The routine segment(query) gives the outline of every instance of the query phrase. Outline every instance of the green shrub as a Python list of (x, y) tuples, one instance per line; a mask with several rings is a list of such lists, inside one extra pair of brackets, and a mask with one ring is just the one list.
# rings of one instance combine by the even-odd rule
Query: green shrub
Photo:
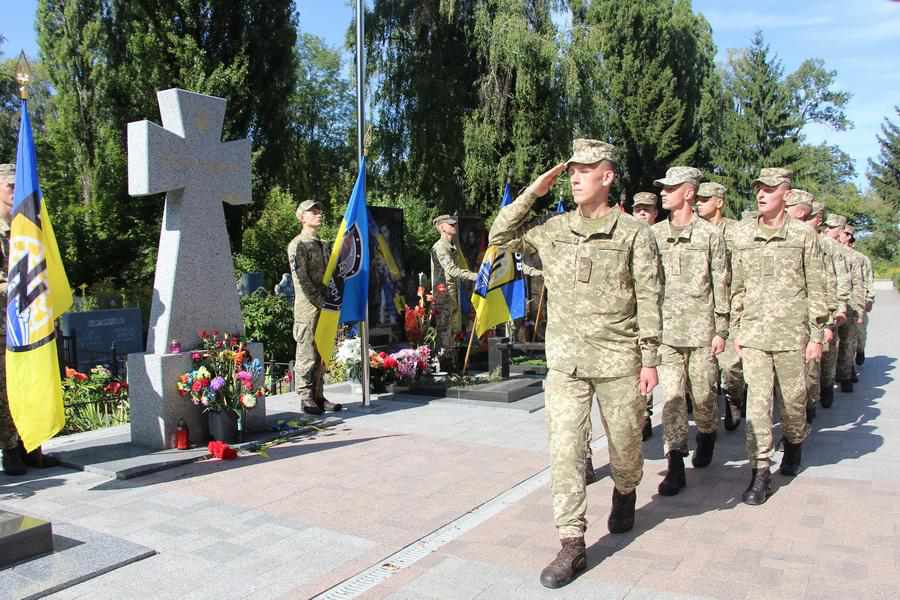
[(62, 434), (84, 432), (129, 422), (128, 388), (126, 384), (113, 378), (111, 372), (103, 366), (97, 366), (88, 373), (81, 373), (73, 369), (67, 368), (62, 384), (66, 422)]
[(293, 312), (291, 304), (286, 298), (266, 291), (262, 289), (257, 289), (252, 293), (241, 298), (241, 307), (245, 329), (245, 337), (253, 341), (264, 343), (265, 361), (288, 362), (293, 359), (295, 351), (295, 342), (293, 338)]

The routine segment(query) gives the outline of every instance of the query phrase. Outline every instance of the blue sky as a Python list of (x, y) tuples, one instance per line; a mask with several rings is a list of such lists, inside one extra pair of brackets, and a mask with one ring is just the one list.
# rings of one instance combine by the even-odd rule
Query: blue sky
[[(712, 25), (719, 60), (724, 60), (728, 48), (747, 47), (755, 29), (761, 29), (770, 47), (781, 59), (786, 73), (795, 70), (805, 58), (822, 58), (828, 68), (838, 71), (836, 87), (854, 94), (846, 110), (855, 127), (848, 132), (836, 132), (825, 127), (813, 125), (804, 129), (808, 142), (837, 144), (854, 158), (858, 174), (865, 175), (868, 159), (877, 157), (879, 150), (876, 137), (885, 116), (897, 121), (893, 106), (900, 103), (900, 2), (889, 0), (805, 0), (759, 0), (737, 3), (724, 0), (693, 0), (694, 11), (703, 13)], [(332, 46), (341, 46), (353, 12), (352, 2), (345, 0), (297, 0), (300, 30), (321, 36)], [(5, 0), (0, 32), (7, 40), (2, 49), (6, 57), (14, 56), (22, 48), (31, 56), (38, 52), (33, 24), (37, 0)], [(860, 177), (859, 183), (865, 186), (865, 177)]]

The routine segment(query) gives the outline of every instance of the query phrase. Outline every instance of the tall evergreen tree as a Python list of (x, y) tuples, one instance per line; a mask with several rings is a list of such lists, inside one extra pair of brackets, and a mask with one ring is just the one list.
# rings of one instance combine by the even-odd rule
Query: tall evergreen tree
[(744, 51), (730, 53), (725, 83), (725, 97), (731, 108), (724, 114), (721, 142), (714, 148), (713, 157), (718, 177), (725, 182), (729, 190), (728, 204), (732, 214), (739, 215), (744, 208), (751, 206), (751, 183), (762, 166), (795, 168), (802, 155), (799, 132), (804, 122), (795, 109), (794, 99), (782, 80), (783, 70), (776, 56), (772, 56), (761, 32), (757, 31), (749, 48)]
[(573, 16), (572, 55), (577, 65), (578, 87), (574, 119), (577, 131), (588, 136), (604, 138), (619, 147), (623, 187), (628, 198), (638, 191), (652, 189), (652, 182), (674, 164), (695, 164), (706, 167), (713, 142), (708, 122), (717, 112), (718, 86), (713, 63), (715, 51), (709, 25), (702, 16), (693, 14), (688, 0), (596, 0), (586, 3), (579, 0), (569, 2)]
[[(877, 161), (869, 159), (868, 164), (869, 168), (868, 177), (870, 184), (880, 197), (893, 207), (895, 211), (900, 211), (900, 126), (887, 118), (885, 118), (881, 128), (881, 134), (877, 136), (880, 147), (880, 154)], [(900, 106), (895, 106), (895, 111), (900, 117)]]

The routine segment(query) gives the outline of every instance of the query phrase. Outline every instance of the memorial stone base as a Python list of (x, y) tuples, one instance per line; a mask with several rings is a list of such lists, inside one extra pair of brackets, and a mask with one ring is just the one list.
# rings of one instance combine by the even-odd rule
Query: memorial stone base
[(14, 564), (53, 552), (53, 542), (52, 527), (50, 522), (20, 514), (0, 510), (0, 570)]
[[(184, 419), (189, 429), (191, 445), (206, 445), (209, 432), (206, 414), (188, 398), (179, 396), (176, 386), (177, 376), (192, 370), (191, 351), (174, 354), (154, 354), (138, 353), (128, 355), (128, 379), (130, 406), (131, 443), (156, 450), (173, 447), (176, 427), (179, 419)], [(246, 411), (245, 431), (262, 431), (267, 429), (265, 398), (259, 398), (254, 409)], [(248, 348), (253, 357), (264, 357), (262, 343), (249, 343)]]

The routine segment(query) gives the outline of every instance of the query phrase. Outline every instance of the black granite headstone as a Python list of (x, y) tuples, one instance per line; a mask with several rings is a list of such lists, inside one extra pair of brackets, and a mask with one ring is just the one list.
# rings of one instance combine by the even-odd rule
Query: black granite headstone
[(141, 312), (139, 308), (129, 308), (66, 313), (61, 316), (61, 329), (64, 336), (74, 336), (77, 367), (79, 371), (86, 371), (99, 364), (105, 364), (111, 360), (113, 344), (116, 354), (122, 356), (132, 353), (139, 353), (145, 350)]
[(50, 522), (19, 514), (0, 510), (0, 569), (28, 559), (52, 552), (53, 548), (52, 526)]

